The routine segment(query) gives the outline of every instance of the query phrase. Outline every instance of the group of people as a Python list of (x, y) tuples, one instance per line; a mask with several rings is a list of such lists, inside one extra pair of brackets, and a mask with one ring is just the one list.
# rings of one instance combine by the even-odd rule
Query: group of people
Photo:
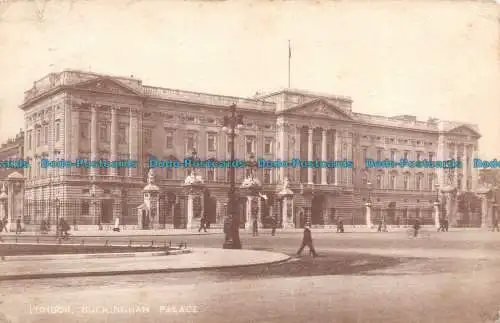
[(439, 227), (437, 231), (440, 232), (448, 232), (449, 224), (449, 222), (447, 218), (440, 218), (439, 221)]

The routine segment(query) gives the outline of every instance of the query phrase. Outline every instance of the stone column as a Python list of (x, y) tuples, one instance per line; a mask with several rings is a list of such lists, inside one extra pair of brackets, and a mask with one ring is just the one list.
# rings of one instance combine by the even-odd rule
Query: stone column
[[(341, 152), (341, 140), (340, 131), (336, 129), (335, 134), (335, 160), (339, 161), (342, 159)], [(336, 168), (334, 169), (335, 175), (334, 174), (335, 180), (335, 185), (340, 185), (342, 184), (341, 173), (341, 168)]]
[(366, 211), (365, 218), (366, 216), (366, 227), (369, 229), (371, 229), (372, 225), (371, 214), (371, 206), (372, 206), (370, 202), (366, 202), (368, 203), (365, 203)]
[(467, 157), (467, 146), (465, 143), (464, 146), (462, 160), (462, 177), (463, 175), (462, 182), (462, 189), (463, 191), (467, 191), (468, 172)]
[(256, 197), (257, 201), (258, 209), (257, 219), (258, 223), (258, 227), (259, 229), (263, 227), (262, 222), (262, 198), (258, 197)]
[(488, 201), (487, 196), (486, 194), (482, 194), (480, 195), (481, 199), (481, 228), (484, 229), (488, 229), (489, 227), (488, 207)]
[(440, 226), (440, 208), (439, 210), (440, 205), (439, 202), (434, 202), (434, 221), (436, 229), (438, 229)]
[[(80, 126), (79, 111), (70, 109), (71, 113), (71, 120), (72, 134), (71, 138), (64, 138), (65, 141), (70, 140), (71, 152), (70, 156), (72, 161), (76, 161), (80, 157), (79, 148), (79, 142), (81, 137), (80, 134)], [(67, 174), (73, 173), (79, 175), (80, 173), (80, 169), (75, 167), (68, 167), (63, 170)]]
[[(454, 167), (454, 184), (458, 191), (459, 190), (461, 189), (458, 184), (460, 172), (460, 170), (457, 166), (455, 169)], [(455, 145), (454, 158), (457, 162), (459, 158), (458, 150), (459, 152), (459, 145), (457, 144)]]
[(250, 196), (247, 197), (246, 206), (246, 210), (245, 208), (246, 214), (245, 229), (247, 230), (251, 230), (252, 228), (253, 221), (252, 214), (252, 197)]
[[(348, 185), (352, 186), (353, 184), (353, 168), (346, 168), (344, 169), (345, 183)], [(349, 142), (347, 145), (347, 151), (345, 152), (346, 158), (347, 160), (351, 160), (352, 162), (352, 142)]]
[[(90, 158), (93, 161), (98, 159), (98, 126), (97, 105), (93, 104), (92, 104), (90, 108), (91, 108), (91, 127)], [(94, 167), (93, 167), (91, 168), (90, 169), (90, 175), (93, 176), (97, 175), (98, 169)]]
[(479, 177), (479, 169), (474, 167), (473, 168), (474, 163), (474, 159), (478, 158), (478, 150), (477, 146), (472, 145), (474, 146), (470, 147), (472, 148), (471, 157), (471, 174), (472, 186), (472, 190), (474, 191), (477, 189)]
[[(321, 157), (322, 161), (326, 161), (327, 159), (327, 131), (326, 129), (322, 129), (322, 144)], [(325, 167), (324, 167), (322, 168), (321, 169), (321, 184), (326, 185), (328, 184), (327, 179), (327, 170), (329, 170)]]
[(283, 229), (290, 228), (295, 228), (295, 224), (293, 221), (293, 213), (294, 209), (293, 204), (293, 197), (287, 196), (282, 199), (282, 223)]
[[(111, 150), (110, 157), (110, 161), (114, 161), (118, 160), (118, 144), (117, 140), (118, 134), (118, 124), (117, 109), (115, 106), (111, 107), (111, 141), (110, 150)], [(110, 167), (109, 172), (110, 170), (110, 175), (117, 176), (118, 174), (118, 168), (116, 167)]]
[[(138, 132), (138, 118), (137, 113), (134, 109), (130, 109), (129, 120), (129, 134), (128, 138), (129, 150), (129, 159), (133, 161), (138, 161), (138, 141), (139, 139), (137, 134)], [(141, 167), (139, 163), (136, 167), (132, 167), (128, 169), (128, 177), (137, 177), (137, 168)]]
[(186, 228), (189, 232), (192, 228), (193, 222), (194, 213), (193, 215), (194, 203), (194, 198), (192, 194), (188, 194), (187, 205), (187, 223)]
[[(285, 143), (286, 137), (285, 129), (285, 125), (282, 123), (278, 125), (278, 136), (279, 150), (278, 155), (280, 160), (288, 160), (286, 153), (287, 151)], [(279, 171), (279, 182), (283, 181), (286, 175), (285, 174), (285, 168), (280, 166)]]
[[(308, 161), (312, 161), (313, 159), (313, 130), (315, 130), (311, 127), (309, 127), (308, 132)], [(313, 184), (313, 169), (312, 167), (308, 167), (307, 170), (307, 183), (309, 184)]]

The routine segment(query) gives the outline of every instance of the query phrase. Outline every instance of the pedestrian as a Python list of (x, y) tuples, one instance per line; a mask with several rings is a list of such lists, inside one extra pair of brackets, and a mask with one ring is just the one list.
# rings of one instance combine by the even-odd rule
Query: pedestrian
[(275, 218), (276, 217), (271, 217), (271, 235), (274, 236), (275, 236), (276, 232), (277, 222)]
[(344, 233), (344, 228), (343, 219), (340, 217), (338, 217), (337, 220), (337, 233)]
[(298, 251), (297, 252), (297, 256), (300, 256), (302, 252), (306, 245), (309, 249), (311, 254), (316, 258), (317, 254), (313, 246), (312, 237), (312, 236), (309, 224), (307, 223), (304, 228), (303, 237), (301, 245)]
[(492, 229), (493, 233), (496, 229), (497, 232), (500, 232), (499, 223), (498, 225), (498, 220), (496, 217), (493, 220), (493, 224)]
[(78, 231), (77, 220), (75, 216), (73, 219), (73, 229), (74, 231)]
[(418, 234), (420, 229), (420, 222), (418, 218), (416, 218), (413, 226), (414, 233), (413, 231), (414, 237), (417, 237)]
[(439, 227), (437, 231), (440, 232), (444, 232), (444, 220), (441, 216), (439, 219)]
[(445, 218), (444, 219), (444, 229), (447, 233), (448, 232), (449, 226), (449, 221), (447, 217)]
[(256, 218), (254, 219), (253, 220), (253, 236), (258, 236), (258, 222)]
[(69, 237), (69, 233), (70, 227), (66, 220), (63, 217), (61, 220), (61, 228), (62, 238), (67, 240)]
[(21, 219), (19, 216), (16, 221), (16, 234), (20, 234), (22, 232)]
[(204, 232), (207, 232), (207, 228), (206, 225), (207, 221), (205, 215), (203, 216), (202, 217), (200, 221), (200, 226), (198, 232), (202, 232), (201, 231), (203, 228)]
[(5, 231), (5, 232), (9, 232), (8, 229), (8, 219), (9, 218), (5, 217), (1, 220), (0, 221), (4, 222), (3, 223), (3, 227)]
[(103, 230), (103, 227), (100, 220), (98, 220), (97, 226), (98, 224), (98, 229), (99, 231)]
[(113, 230), (113, 232), (120, 232), (120, 228), (119, 225), (120, 221), (118, 217), (116, 217), (115, 220)]

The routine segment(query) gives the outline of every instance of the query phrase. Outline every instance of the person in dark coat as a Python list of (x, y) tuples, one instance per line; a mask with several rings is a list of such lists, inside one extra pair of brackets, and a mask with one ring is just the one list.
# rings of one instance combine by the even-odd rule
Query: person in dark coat
[(300, 256), (302, 252), (306, 245), (309, 248), (311, 253), (312, 253), (313, 257), (314, 257), (318, 256), (313, 246), (312, 237), (312, 236), (309, 224), (305, 224), (307, 225), (304, 228), (303, 237), (301, 245), (298, 251), (297, 250), (297, 255)]
[(8, 219), (9, 218), (5, 217), (1, 220), (0, 221), (4, 222), (3, 223), (3, 229), (6, 231), (4, 232), (9, 232), (8, 229)]
[(448, 218), (444, 218), (444, 229), (447, 233), (448, 232), (449, 226), (449, 222)]
[(493, 224), (492, 229), (493, 233), (495, 231), (500, 232), (500, 230), (498, 220), (496, 216), (493, 220)]
[(413, 234), (414, 232), (414, 237), (417, 237), (419, 231), (421, 226), (420, 221), (418, 218), (416, 218), (413, 226), (414, 231)]
[(275, 218), (276, 217), (271, 217), (271, 235), (274, 236), (275, 236), (277, 224), (277, 222)]
[(70, 226), (64, 218), (61, 218), (60, 224), (60, 228), (62, 235), (63, 239), (68, 239), (69, 235)]
[(16, 234), (20, 234), (22, 232), (21, 219), (19, 216), (16, 221)]
[(440, 232), (444, 232), (444, 220), (441, 216), (439, 219), (439, 227), (437, 231)]
[(198, 232), (202, 232), (201, 231), (203, 228), (204, 232), (207, 232), (207, 220), (205, 216), (202, 216), (201, 220), (200, 221), (200, 226)]
[(253, 236), (258, 236), (258, 223), (257, 219), (254, 219), (253, 222)]
[(341, 217), (338, 217), (337, 222), (337, 233), (342, 233), (344, 232), (344, 228), (343, 221)]

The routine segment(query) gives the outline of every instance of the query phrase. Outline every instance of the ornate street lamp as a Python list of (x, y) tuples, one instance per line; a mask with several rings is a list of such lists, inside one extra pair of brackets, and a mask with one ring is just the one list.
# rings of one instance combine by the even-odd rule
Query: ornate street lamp
[(236, 209), (235, 192), (235, 170), (233, 166), (235, 158), (235, 139), (238, 134), (238, 130), (243, 127), (243, 115), (236, 115), (236, 105), (234, 104), (230, 106), (230, 116), (225, 116), (223, 120), (223, 126), (222, 130), (230, 137), (230, 159), (231, 163), (230, 168), (230, 185), (228, 193), (228, 214), (224, 220), (224, 226), (225, 240), (223, 246), (226, 249), (241, 249), (242, 247), (239, 235), (239, 215)]
[(302, 195), (308, 202), (309, 207), (310, 209), (306, 216), (306, 224), (311, 225), (312, 202), (312, 200), (314, 196), (314, 188), (312, 185), (308, 184), (304, 185), (302, 182), (300, 185), (300, 191)]
[[(97, 204), (96, 195), (96, 185), (94, 184), (91, 185), (90, 191), (91, 203), (94, 216), (96, 215), (97, 207), (96, 209)], [(98, 221), (98, 229), (101, 230), (102, 230), (102, 224), (101, 219), (99, 214)]]
[(373, 185), (369, 180), (366, 185), (367, 185), (368, 193), (368, 200), (367, 202), (369, 205), (370, 208), (371, 206), (372, 201), (371, 196), (372, 198)]

